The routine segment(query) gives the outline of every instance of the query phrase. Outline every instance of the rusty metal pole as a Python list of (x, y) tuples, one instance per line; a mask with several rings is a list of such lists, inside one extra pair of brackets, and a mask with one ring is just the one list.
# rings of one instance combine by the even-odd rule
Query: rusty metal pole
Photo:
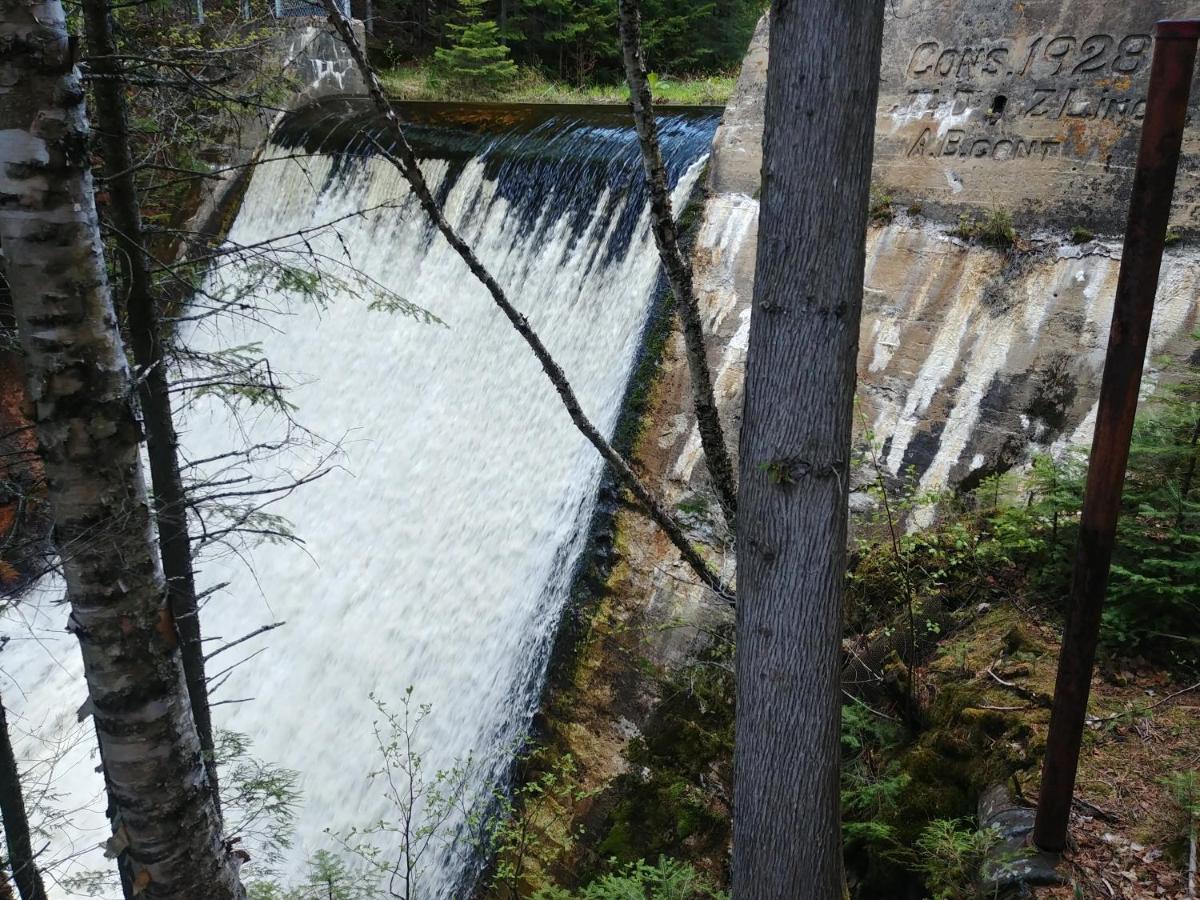
[(1158, 22), (1148, 94), (1088, 472), (1064, 636), (1060, 656), (1033, 841), (1041, 849), (1059, 852), (1065, 847), (1091, 679), (1145, 355), (1179, 159), (1200, 30), (1200, 20)]

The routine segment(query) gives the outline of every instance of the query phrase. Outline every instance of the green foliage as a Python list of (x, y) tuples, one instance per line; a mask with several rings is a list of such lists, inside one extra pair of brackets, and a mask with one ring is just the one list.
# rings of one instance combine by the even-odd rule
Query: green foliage
[(1180, 380), (1160, 386), (1145, 404), (1135, 427), (1124, 491), (1109, 593), (1103, 622), (1107, 639), (1126, 650), (1140, 650), (1154, 644), (1168, 646), (1181, 659), (1194, 659), (1200, 633), (1196, 629), (1200, 607), (1200, 363), (1194, 361), (1181, 372), (1171, 373)]
[(509, 58), (509, 49), (503, 44), (497, 23), (484, 18), (483, 7), (485, 0), (459, 0), (459, 15), (461, 22), (448, 25), (449, 46), (436, 48), (435, 59), (449, 80), (483, 94), (492, 94), (517, 74), (516, 64)]
[(655, 866), (640, 860), (629, 863), (593, 881), (581, 890), (573, 892), (553, 887), (543, 889), (534, 895), (535, 900), (728, 900), (729, 895), (715, 888), (708, 879), (699, 873), (690, 865), (661, 856)]
[[(1024, 474), (986, 477), (968, 497), (922, 496), (911, 473), (890, 481), (878, 473), (866, 488), (880, 502), (868, 517), (849, 576), (849, 610), (852, 622), (863, 626), (905, 601), (909, 592), (919, 597), (935, 594), (952, 610), (1005, 586), (1001, 573), (1008, 570), (1056, 600), (1066, 594), (1077, 539), (1086, 464), (1081, 454), (1073, 453), (1057, 458), (1037, 456)], [(1158, 389), (1142, 403), (1134, 428), (1103, 623), (1102, 639), (1111, 647), (1127, 653), (1163, 650), (1181, 664), (1194, 664), (1200, 599), (1200, 355), (1167, 370)], [(889, 518), (903, 521), (914, 511), (936, 501), (940, 510), (932, 528), (900, 535)], [(891, 531), (891, 540), (878, 537), (881, 523)]]
[(1094, 236), (1090, 230), (1082, 226), (1076, 225), (1071, 229), (1071, 239), (1074, 244), (1084, 244), (1090, 242)]
[(982, 900), (985, 896), (978, 886), (980, 873), (988, 854), (1000, 841), (1000, 834), (994, 829), (977, 829), (962, 819), (939, 819), (928, 824), (919, 835), (912, 848), (896, 852), (896, 856), (922, 875), (933, 900)]
[(477, 798), (470, 795), (469, 786), (475, 765), (472, 758), (456, 762), (447, 769), (429, 772), (419, 751), (421, 727), (432, 712), (431, 705), (415, 703), (411, 685), (402, 697), (398, 712), (374, 695), (370, 697), (381, 717), (373, 724), (374, 735), (381, 762), (379, 768), (369, 773), (369, 778), (380, 786), (390, 808), (390, 814), (371, 824), (330, 835), (360, 864), (354, 870), (368, 883), (384, 882), (390, 895), (415, 900), (423, 895), (422, 887), (434, 846), (453, 847), (467, 838), (448, 825), (458, 811), (475, 809)]
[(1200, 819), (1200, 774), (1193, 770), (1173, 773), (1163, 781), (1172, 799), (1177, 805), (1183, 814), (1191, 820)]
[(888, 193), (872, 186), (869, 201), (869, 221), (876, 224), (889, 224), (895, 219), (895, 213), (893, 203), (893, 197)]
[(247, 886), (247, 900), (342, 900), (375, 900), (386, 896), (370, 874), (351, 869), (344, 860), (328, 850), (319, 850), (308, 860), (307, 871), (301, 885), (286, 889), (270, 881), (252, 881)]
[(479, 850), (495, 860), (490, 882), (491, 888), (503, 896), (516, 897), (527, 895), (526, 878), (532, 866), (545, 873), (573, 849), (584, 828), (573, 821), (577, 805), (595, 794), (580, 787), (576, 763), (570, 754), (554, 757), (544, 748), (534, 748), (520, 755), (518, 763), (525, 771), (512, 792), (499, 789), (494, 790), (494, 804), (469, 818), (469, 826), (480, 836)]
[(1200, 822), (1200, 774), (1193, 770), (1175, 772), (1163, 780), (1172, 801), (1175, 805), (1179, 816), (1179, 837), (1183, 839), (1187, 845), (1189, 858), (1194, 859), (1198, 826)]
[(236, 841), (251, 856), (245, 871), (257, 878), (271, 875), (281, 860), (283, 852), (292, 846), (293, 823), (301, 798), (299, 772), (257, 759), (251, 752), (251, 743), (245, 734), (220, 730), (216, 733), (214, 753), (219, 772), (226, 839)]
[(896, 838), (893, 820), (900, 807), (901, 797), (912, 779), (900, 770), (898, 763), (889, 753), (901, 741), (903, 734), (897, 724), (883, 717), (859, 701), (851, 700), (842, 707), (841, 739), (843, 752), (841, 775), (841, 799), (843, 836), (847, 852), (852, 854), (861, 848), (872, 849), (891, 846)]
[[(496, 22), (496, 39), (510, 50), (511, 59), (524, 69), (537, 71), (555, 80), (583, 88), (597, 86), (621, 93), (624, 77), (616, 20), (616, 4), (610, 0), (494, 0), (479, 3), (481, 20)], [(644, 0), (642, 7), (643, 44), (649, 68), (661, 78), (654, 90), (671, 93), (672, 85), (687, 76), (736, 73), (757, 20), (766, 7), (764, 0)], [(419, 59), (457, 42), (453, 29), (462, 26), (456, 0), (376, 0), (378, 38), (386, 45), (384, 52), (393, 68), (402, 60)], [(392, 26), (392, 22), (417, 24), (418, 28)]]
[(951, 234), (966, 240), (973, 240), (996, 249), (1007, 250), (1013, 247), (1018, 237), (1011, 214), (1005, 210), (995, 209), (982, 218), (977, 218), (969, 214), (961, 214), (957, 228)]
[(668, 856), (721, 854), (728, 838), (730, 809), (726, 791), (732, 777), (730, 769), (733, 746), (733, 647), (727, 636), (719, 636), (699, 661), (662, 686), (662, 702), (628, 749), (629, 771), (616, 781), (616, 803), (601, 832), (600, 854), (625, 862)]

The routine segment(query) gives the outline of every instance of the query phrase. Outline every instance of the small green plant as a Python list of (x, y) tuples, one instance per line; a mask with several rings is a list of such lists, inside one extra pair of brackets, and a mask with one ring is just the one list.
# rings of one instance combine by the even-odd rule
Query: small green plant
[(759, 468), (766, 472), (769, 482), (775, 485), (790, 485), (796, 481), (792, 475), (789, 461), (781, 459), (761, 463)]
[(1200, 775), (1195, 771), (1176, 772), (1164, 779), (1164, 783), (1182, 818), (1181, 831), (1187, 847), (1187, 897), (1195, 897), (1195, 879), (1197, 864), (1197, 826), (1200, 821)]
[(1082, 226), (1077, 225), (1072, 228), (1071, 235), (1071, 241), (1075, 244), (1084, 244), (1090, 242), (1094, 237), (1093, 232)]
[(887, 751), (899, 742), (903, 733), (895, 722), (884, 717), (856, 699), (852, 699), (842, 707), (841, 739), (843, 760), (840, 792), (843, 821), (843, 838), (848, 849), (852, 850), (858, 847), (893, 847), (895, 838), (895, 829), (892, 823), (899, 808), (900, 798), (912, 779), (900, 770), (896, 761), (887, 759)]
[(627, 864), (595, 880), (576, 893), (555, 887), (544, 888), (534, 895), (534, 900), (728, 900), (729, 895), (713, 886), (710, 881), (689, 864), (660, 856), (657, 864), (651, 865), (642, 860)]
[(984, 896), (979, 887), (979, 877), (988, 854), (997, 846), (1001, 839), (999, 832), (993, 828), (977, 829), (964, 819), (939, 819), (931, 822), (921, 831), (912, 848), (897, 852), (895, 856), (924, 878), (932, 900), (983, 900)]
[(970, 214), (960, 214), (958, 225), (950, 234), (965, 240), (972, 240), (999, 250), (1013, 249), (1018, 237), (1011, 214), (1005, 210), (995, 209), (979, 220)]
[(585, 829), (573, 821), (578, 804), (595, 795), (596, 791), (582, 789), (576, 764), (570, 754), (554, 757), (545, 749), (536, 747), (519, 756), (520, 768), (540, 771), (518, 779), (517, 787), (511, 792), (498, 789), (494, 791), (495, 804), (469, 817), (468, 825), (479, 835), (479, 850), (496, 860), (490, 883), (499, 896), (515, 898), (527, 895), (525, 879), (531, 866), (536, 865), (538, 871), (548, 871), (571, 851)]
[(895, 219), (895, 214), (892, 195), (872, 186), (869, 203), (869, 221), (876, 224), (889, 224)]
[(1182, 239), (1182, 234), (1173, 228), (1169, 228), (1164, 238), (1164, 242), (1165, 246), (1173, 246), (1179, 243)]
[(383, 883), (389, 895), (413, 900), (423, 895), (425, 874), (436, 846), (452, 850), (471, 839), (464, 831), (455, 827), (454, 820), (459, 813), (477, 808), (479, 799), (470, 789), (476, 765), (472, 757), (454, 762), (446, 769), (429, 772), (418, 749), (423, 725), (433, 710), (430, 705), (415, 702), (411, 685), (402, 696), (398, 712), (372, 693), (371, 699), (381, 717), (372, 726), (381, 762), (379, 768), (369, 774), (371, 781), (379, 784), (390, 808), (388, 815), (371, 824), (341, 832), (326, 831), (359, 864), (354, 868), (363, 884)]

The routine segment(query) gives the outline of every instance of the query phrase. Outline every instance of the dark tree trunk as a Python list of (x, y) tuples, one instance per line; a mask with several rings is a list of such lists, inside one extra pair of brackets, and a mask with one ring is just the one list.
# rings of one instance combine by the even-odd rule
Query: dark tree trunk
[(192, 713), (218, 809), (219, 797), (213, 735), (187, 517), (187, 501), (180, 473), (177, 436), (174, 426), (158, 302), (146, 263), (145, 245), (130, 145), (123, 71), (113, 34), (108, 0), (83, 0), (84, 24), (95, 80), (93, 84), (99, 138), (107, 175), (105, 183), (110, 195), (110, 215), (119, 248), (124, 252), (128, 276), (125, 312), (131, 348), (141, 376), (138, 391), (144, 421), (159, 544), (170, 607), (179, 636), (181, 656)]
[(0, 699), (0, 815), (3, 821), (9, 865), (21, 900), (46, 900), (46, 893), (36, 866), (17, 765), (10, 738), (4, 707)]
[(114, 852), (127, 848), (126, 871), (136, 892), (154, 900), (242, 900), (238, 863), (223, 840), (220, 820), (193, 722), (165, 585), (154, 543), (140, 459), (140, 429), (131, 400), (134, 386), (120, 339), (105, 272), (88, 159), (89, 137), (82, 90), (60, 0), (0, 0), (0, 46), (5, 47), (6, 88), (0, 108), (0, 238), (22, 345), (70, 613), (67, 627), (78, 639), (112, 812)]
[(853, 400), (864, 271), (867, 212), (881, 48), (883, 0), (778, 0), (772, 5), (759, 238), (740, 448), (736, 731), (734, 771), (733, 888), (737, 900), (829, 900), (843, 895), (839, 797), (840, 647)]
[(731, 601), (733, 593), (690, 542), (679, 524), (644, 484), (628, 463), (599, 431), (583, 411), (568, 379), (525, 317), (513, 304), (467, 243), (457, 234), (447, 220), (421, 173), (415, 154), (394, 111), (351, 26), (332, 0), (323, 0), (329, 18), (353, 57), (368, 87), (374, 104), (385, 121), (394, 150), (389, 151), (378, 141), (375, 147), (403, 176), (431, 221), (481, 284), (487, 289), (494, 302), (535, 355), (558, 395), (573, 423), (598, 452), (655, 523), (660, 527), (680, 552), (684, 560), (704, 584)]
[(736, 526), (736, 482), (714, 395), (698, 301), (695, 295), (690, 267), (681, 253), (665, 167), (662, 160), (650, 89), (642, 51), (639, 0), (619, 0), (619, 27), (622, 44), (624, 64), (631, 95), (632, 111), (650, 191), (654, 237), (676, 301), (682, 327), (691, 381), (693, 404), (706, 463), (718, 501), (731, 531)]

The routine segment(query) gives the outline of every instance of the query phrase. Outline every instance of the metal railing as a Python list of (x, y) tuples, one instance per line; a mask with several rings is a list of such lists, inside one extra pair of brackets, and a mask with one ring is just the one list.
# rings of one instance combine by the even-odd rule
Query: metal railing
[[(318, 15), (322, 16), (326, 14), (323, 4), (318, 0), (274, 0), (274, 8), (276, 17), (281, 18), (285, 17)], [(338, 4), (342, 12), (348, 19), (351, 15), (350, 0), (339, 0)]]
[[(325, 17), (326, 13), (321, 0), (268, 0), (267, 7), (276, 18), (319, 16)], [(204, 0), (189, 0), (188, 5), (192, 6), (195, 12), (195, 19), (198, 24), (204, 24), (205, 20)], [(253, 13), (251, 0), (241, 0), (242, 18), (250, 19)], [(339, 7), (348, 19), (352, 16), (350, 0), (338, 0)], [(253, 5), (261, 10), (260, 0)]]

